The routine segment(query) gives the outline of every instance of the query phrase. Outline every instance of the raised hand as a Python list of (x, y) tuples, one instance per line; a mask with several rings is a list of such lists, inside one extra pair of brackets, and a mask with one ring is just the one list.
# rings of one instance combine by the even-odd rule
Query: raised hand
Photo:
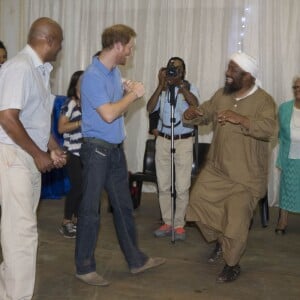
[(243, 120), (244, 116), (241, 115), (233, 111), (229, 110), (224, 110), (226, 111), (222, 111), (217, 114), (218, 122), (222, 124), (220, 125), (225, 125), (226, 122), (229, 122), (233, 124), (241, 124)]
[(184, 113), (184, 118), (187, 120), (191, 120), (196, 118), (200, 116), (203, 116), (203, 113), (200, 109), (195, 106), (190, 106)]
[(133, 92), (136, 96), (138, 98), (142, 97), (145, 93), (145, 89), (143, 83), (141, 82), (129, 80), (126, 80), (124, 83), (124, 87), (127, 92)]

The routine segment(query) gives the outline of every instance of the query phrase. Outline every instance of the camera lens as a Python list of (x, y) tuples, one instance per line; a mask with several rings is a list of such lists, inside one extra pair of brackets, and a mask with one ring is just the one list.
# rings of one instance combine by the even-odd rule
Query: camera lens
[(177, 66), (176, 68), (173, 64), (169, 64), (167, 67), (167, 71), (166, 72), (168, 77), (176, 77), (178, 74)]

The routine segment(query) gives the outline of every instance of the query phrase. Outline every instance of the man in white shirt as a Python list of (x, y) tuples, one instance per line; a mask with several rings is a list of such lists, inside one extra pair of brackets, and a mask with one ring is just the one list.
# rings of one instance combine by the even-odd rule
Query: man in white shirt
[(35, 280), (36, 258), (38, 237), (37, 230), (36, 211), (39, 201), (41, 185), (41, 173), (63, 166), (66, 162), (66, 156), (50, 134), (51, 116), (53, 101), (50, 90), (49, 79), (52, 68), (49, 62), (55, 60), (58, 53), (61, 49), (63, 34), (60, 25), (51, 19), (47, 18), (40, 18), (33, 23), (28, 34), (28, 43), (24, 49), (2, 67), (0, 73), (0, 203), (2, 211), (1, 222), (1, 241), (3, 260), (0, 266), (0, 300), (21, 299), (26, 300), (32, 298)]

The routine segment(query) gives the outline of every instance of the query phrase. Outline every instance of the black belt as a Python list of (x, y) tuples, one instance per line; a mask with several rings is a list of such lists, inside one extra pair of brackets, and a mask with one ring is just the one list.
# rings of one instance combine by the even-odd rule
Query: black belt
[[(179, 135), (174, 135), (174, 140), (183, 139), (190, 138), (188, 137), (193, 137), (194, 135), (194, 133), (192, 132), (188, 133)], [(158, 132), (159, 136), (166, 138), (170, 140), (171, 140), (171, 136), (167, 134), (160, 132), (159, 133)]]
[(93, 143), (101, 146), (105, 148), (112, 149), (118, 148), (122, 148), (123, 144), (123, 143), (116, 144), (110, 143), (106, 141), (97, 138), (85, 137), (83, 139), (84, 144), (85, 143)]

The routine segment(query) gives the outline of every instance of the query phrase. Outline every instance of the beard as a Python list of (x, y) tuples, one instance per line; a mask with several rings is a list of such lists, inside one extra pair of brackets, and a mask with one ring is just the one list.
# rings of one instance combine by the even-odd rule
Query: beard
[(125, 66), (126, 64), (126, 58), (121, 58), (120, 60), (119, 58), (118, 65), (120, 65)]
[(228, 82), (226, 79), (223, 91), (223, 94), (228, 95), (233, 94), (233, 93), (238, 91), (242, 89), (243, 85), (242, 81), (242, 77), (238, 77), (240, 78), (235, 79), (234, 78), (232, 82)]
[(116, 63), (118, 65), (125, 66), (127, 62), (127, 56), (126, 56), (122, 53), (121, 53), (117, 56)]

